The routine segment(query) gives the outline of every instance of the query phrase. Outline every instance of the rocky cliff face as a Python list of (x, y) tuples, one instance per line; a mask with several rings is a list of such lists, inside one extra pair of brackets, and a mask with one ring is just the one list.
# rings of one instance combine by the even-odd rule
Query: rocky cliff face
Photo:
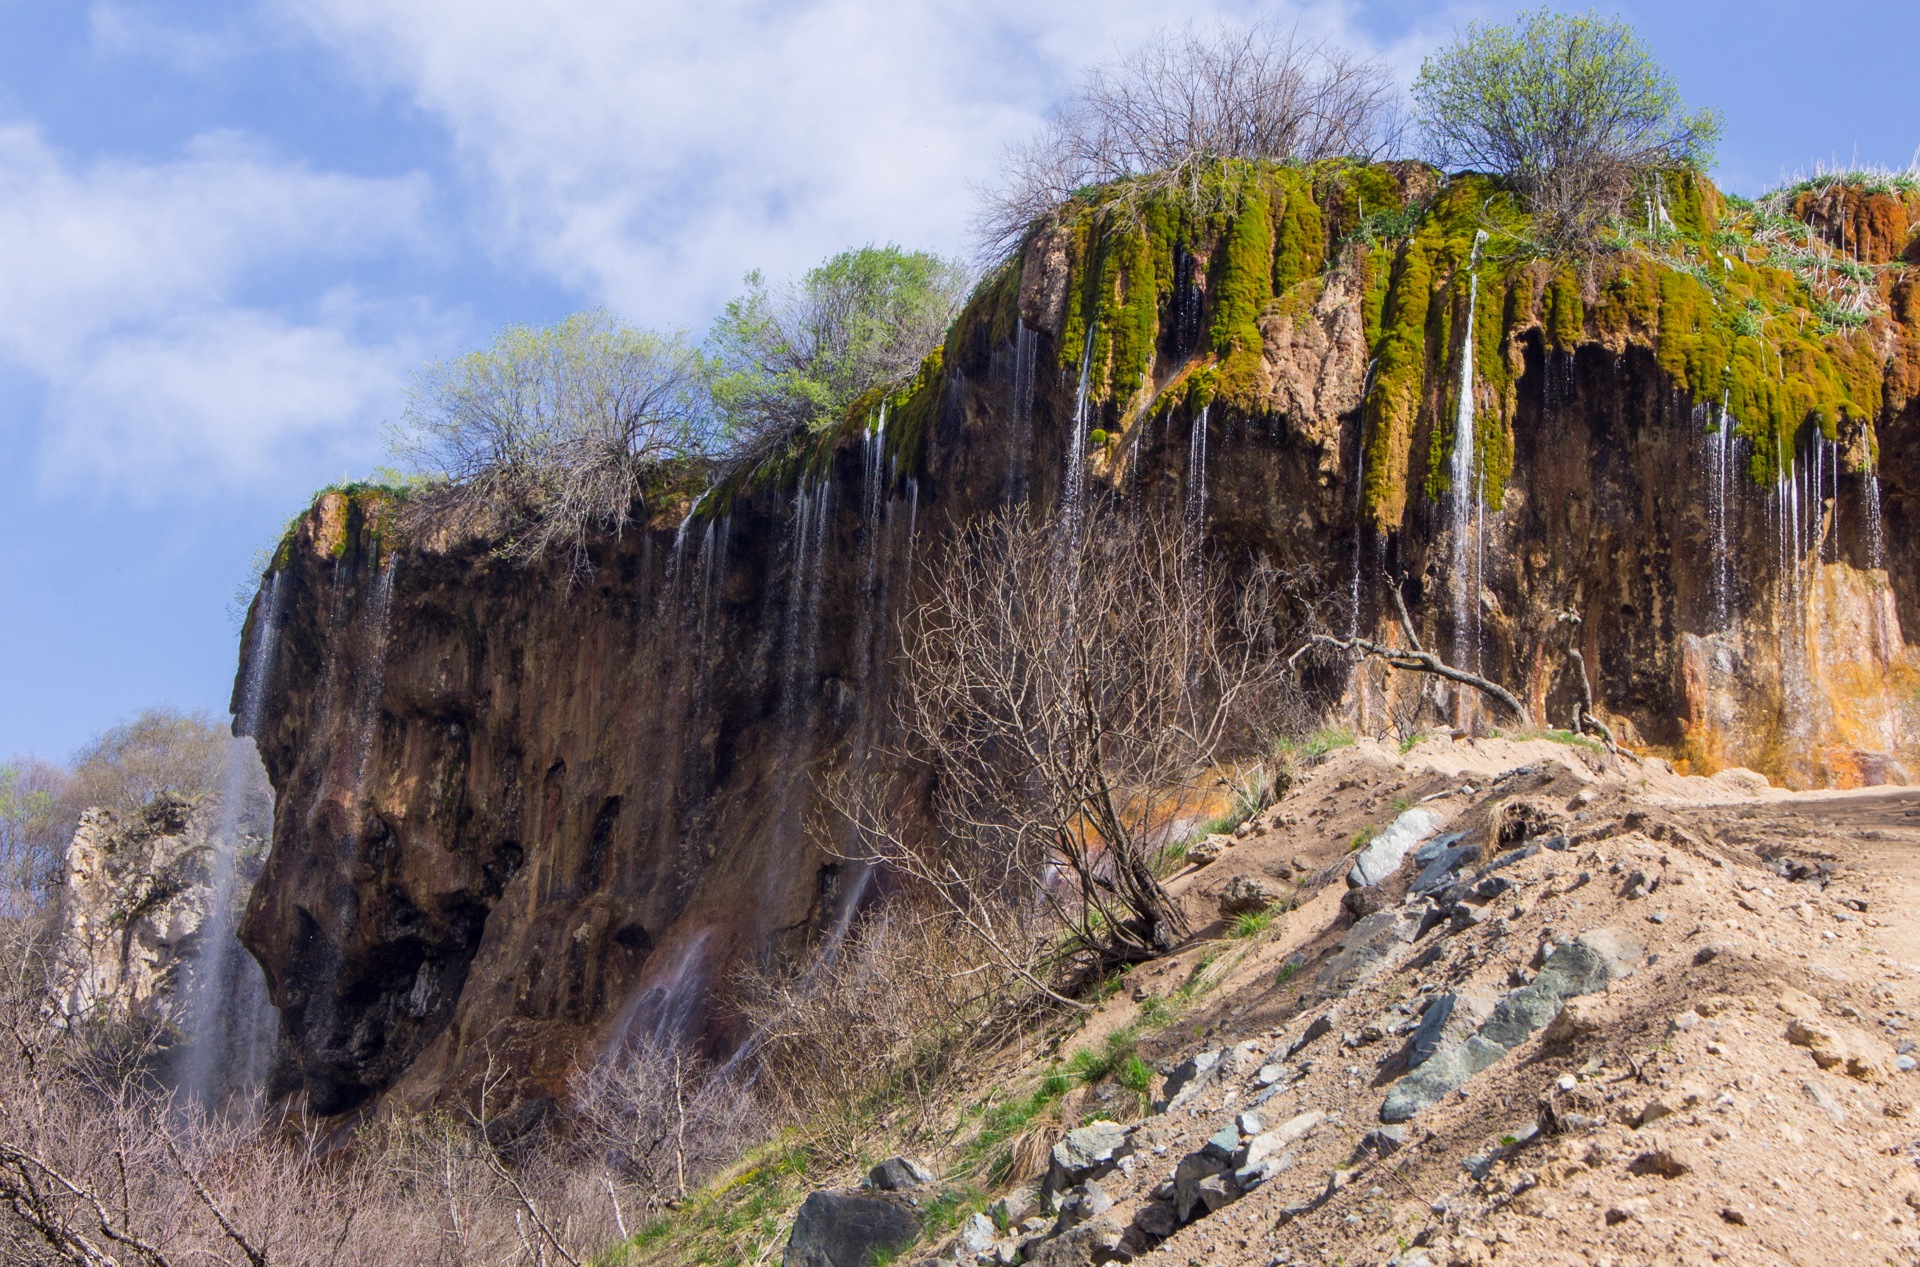
[(138, 812), (122, 814), (100, 808), (85, 810), (66, 852), (52, 992), (62, 1018), (69, 1022), (175, 1024), (184, 1017), (187, 988), (209, 909), (211, 851), (203, 815), (185, 800), (163, 795)]
[[(387, 1090), (415, 1100), (466, 1092), (490, 1059), (526, 1073), (527, 1095), (556, 1094), (576, 1058), (636, 1035), (690, 1039), (724, 1051), (735, 1038), (721, 997), (738, 963), (813, 946), (880, 885), (813, 832), (815, 779), (884, 741), (887, 668), (897, 621), (954, 523), (1011, 500), (1046, 506), (1109, 495), (1193, 513), (1228, 566), (1257, 554), (1299, 570), (1334, 632), (1390, 633), (1382, 575), (1398, 575), (1427, 643), (1514, 686), (1542, 718), (1565, 718), (1579, 692), (1564, 649), (1576, 627), (1601, 712), (1629, 737), (1703, 770), (1741, 763), (1798, 784), (1852, 783), (1920, 772), (1919, 663), (1903, 640), (1920, 615), (1912, 555), (1920, 485), (1920, 303), (1897, 254), (1913, 254), (1909, 198), (1822, 196), (1796, 208), (1808, 230), (1750, 225), (1697, 180), (1668, 191), (1677, 228), (1574, 269), (1518, 253), (1514, 215), (1486, 185), (1404, 167), (1246, 168), (1208, 216), (1096, 198), (1074, 206), (993, 277), (914, 382), (860, 402), (841, 429), (593, 551), (593, 574), (576, 585), (563, 565), (512, 567), (472, 534), (398, 534), (391, 498), (373, 489), (325, 494), (285, 541), (247, 634), (279, 630), (256, 735), (280, 804), (272, 852), (241, 933), (268, 973), (298, 1085), (320, 1113), (344, 1112)], [(1435, 694), (1426, 682), (1333, 666), (1322, 678), (1329, 710), (1377, 733), (1440, 719), (1481, 726), (1473, 702)], [(1844, 249), (1871, 316), (1812, 325), (1826, 263)]]

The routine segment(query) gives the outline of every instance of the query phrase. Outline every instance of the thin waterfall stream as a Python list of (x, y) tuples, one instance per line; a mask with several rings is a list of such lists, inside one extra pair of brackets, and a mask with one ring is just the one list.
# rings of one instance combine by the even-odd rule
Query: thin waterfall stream
[[(1483, 244), (1489, 239), (1486, 230), (1475, 233), (1468, 263), (1469, 296), (1462, 348), (1449, 483), (1452, 562), (1450, 581), (1454, 637), (1453, 656), (1455, 664), (1465, 666), (1477, 660), (1478, 638), (1473, 634), (1477, 613), (1480, 578), (1475, 568), (1484, 551), (1476, 536), (1475, 516), (1483, 516), (1484, 485), (1476, 484), (1476, 470), (1475, 359), (1475, 323), (1478, 289), (1477, 269)], [(1466, 693), (1463, 689), (1456, 697), (1465, 700)]]
[(264, 977), (237, 937), (237, 924), (243, 820), (257, 752), (251, 737), (259, 730), (267, 685), (275, 666), (279, 644), (282, 595), (280, 574), (267, 576), (258, 608), (258, 622), (243, 672), (235, 731), (225, 755), (212, 848), (210, 890), (185, 1016), (185, 1053), (180, 1072), (180, 1089), (187, 1099), (209, 1108), (262, 1082), (275, 1024)]

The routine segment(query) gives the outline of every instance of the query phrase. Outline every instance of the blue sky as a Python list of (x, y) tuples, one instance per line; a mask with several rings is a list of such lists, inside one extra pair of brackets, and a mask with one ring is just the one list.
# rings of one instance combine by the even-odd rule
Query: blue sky
[[(638, 323), (702, 329), (748, 268), (791, 273), (844, 246), (875, 240), (960, 251), (976, 185), (1083, 68), (1162, 22), (1279, 12), (1392, 62), (1406, 78), (1458, 22), (1513, 12), (1481, 4), (1216, 5), (1175, 0), (830, 0), (785, 4), (772, 0), (201, 0), (0, 0), (0, 618), (0, 751), (59, 756), (143, 705), (166, 703), (224, 714), (236, 650), (229, 597), (315, 487), (383, 463), (382, 425), (399, 413), (408, 376), (424, 361), (475, 346), (506, 322), (544, 322), (598, 304)], [(1920, 5), (1834, 1), (1818, 6), (1668, 0), (1619, 6), (1676, 74), (1688, 101), (1725, 112), (1721, 183), (1749, 195), (1824, 160), (1906, 166), (1920, 146), (1920, 110), (1909, 86)]]

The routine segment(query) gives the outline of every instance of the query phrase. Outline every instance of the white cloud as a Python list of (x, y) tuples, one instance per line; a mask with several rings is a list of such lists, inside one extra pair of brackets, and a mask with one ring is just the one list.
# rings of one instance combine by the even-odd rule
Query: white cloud
[[(553, 275), (643, 322), (699, 324), (752, 265), (794, 271), (847, 244), (889, 240), (957, 252), (967, 244), (973, 182), (988, 177), (1005, 144), (1026, 134), (1080, 68), (1159, 25), (1220, 15), (1224, 6), (1187, 0), (993, 0), (961, 5), (945, 0), (828, 0), (771, 6), (762, 0), (556, 0), (536, 6), (513, 0), (278, 0), (283, 14), (345, 52), (375, 81), (396, 86), (445, 123), (490, 197), (505, 239)], [(1296, 7), (1310, 29), (1343, 34), (1342, 6)], [(1233, 4), (1228, 14), (1289, 12), (1284, 6)]]
[[(434, 319), (416, 308), (356, 302), (345, 291), (278, 308), (252, 292), (263, 277), (419, 244), (425, 185), (417, 179), (375, 180), (319, 172), (273, 157), (232, 134), (202, 137), (172, 162), (70, 161), (28, 126), (0, 127), (0, 360), (26, 372), (44, 387), (41, 468), (48, 481), (125, 491), (162, 486), (209, 492), (241, 480), (283, 474), (320, 451), (362, 450), (406, 369), (420, 360), (423, 342), (408, 326), (434, 330)], [(299, 293), (283, 281), (259, 290)]]

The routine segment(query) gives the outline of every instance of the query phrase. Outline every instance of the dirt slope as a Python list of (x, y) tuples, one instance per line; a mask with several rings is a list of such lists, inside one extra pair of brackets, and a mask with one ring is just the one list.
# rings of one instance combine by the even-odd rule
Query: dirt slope
[[(1239, 875), (1289, 891), (1296, 907), (1253, 936), (1233, 937), (1224, 921), (1184, 954), (1139, 972), (1072, 1046), (1167, 1013), (1170, 996), (1203, 999), (1140, 1041), (1157, 1070), (1150, 1111), (1115, 1084), (1086, 1091), (1074, 1117), (1119, 1119), (1131, 1130), (1114, 1158), (1053, 1179), (1062, 1196), (1016, 1190), (984, 1252), (952, 1241), (935, 1252), (951, 1260), (1065, 1262), (1129, 1258), (1145, 1264), (1396, 1263), (1912, 1263), (1920, 1260), (1920, 1131), (1910, 1038), (1920, 1006), (1920, 790), (1782, 793), (1744, 770), (1684, 779), (1665, 766), (1550, 742), (1460, 741), (1437, 735), (1402, 752), (1368, 741), (1330, 753), (1227, 849), (1174, 881), (1198, 915)], [(1410, 894), (1420, 864), (1411, 857), (1384, 883), (1349, 893), (1350, 845), (1413, 808), (1435, 810), (1448, 848), (1471, 850), (1437, 890)], [(1451, 1089), (1443, 1070), (1476, 1043), (1486, 1065)], [(1381, 1121), (1390, 1094), (1414, 1100), (1434, 1100), (1400, 1124)], [(1453, 1014), (1419, 1031), (1443, 997)], [(1071, 1238), (1067, 1224), (1110, 1218)]]

